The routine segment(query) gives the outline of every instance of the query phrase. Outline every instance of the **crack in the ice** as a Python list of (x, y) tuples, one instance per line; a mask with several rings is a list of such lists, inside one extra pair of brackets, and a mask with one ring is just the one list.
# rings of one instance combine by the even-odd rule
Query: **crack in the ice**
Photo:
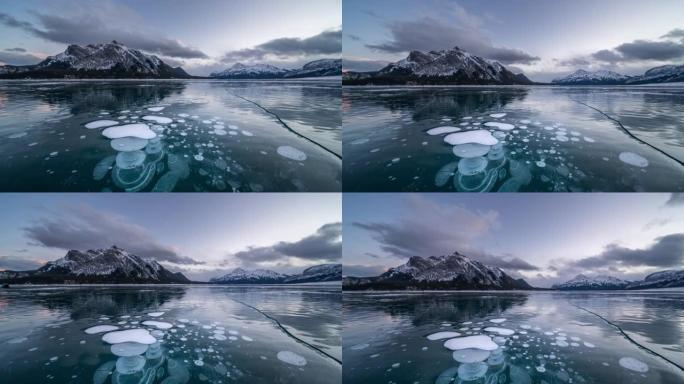
[(590, 310), (575, 304), (570, 304), (579, 309), (589, 313), (599, 318), (608, 324), (615, 328), (630, 342), (640, 348), (657, 357), (658, 357), (684, 371), (684, 367), (651, 349), (641, 344), (628, 335), (621, 327), (602, 316), (601, 315)]
[(264, 107), (258, 103), (254, 101), (233, 93), (234, 96), (239, 98), (245, 101), (253, 104), (267, 113), (271, 115), (276, 118), (279, 123), (285, 128), (296, 135), (310, 142), (326, 151), (341, 160), (343, 159), (339, 154), (310, 138), (296, 131), (290, 127), (275, 113)]
[(601, 114), (610, 120), (618, 124), (619, 127), (629, 136), (641, 143), (644, 144), (657, 151), (678, 163), (684, 166), (684, 162), (678, 159), (661, 149), (641, 139), (632, 133), (617, 119), (611, 116), (599, 109), (595, 107), (575, 99), (570, 99), (574, 101), (591, 109), (592, 109)]
[(342, 361), (331, 355), (319, 348), (301, 339), (294, 335), (288, 330), (276, 319), (268, 314), (253, 306), (241, 301), (236, 299), (231, 299), (236, 302), (252, 309), (259, 313), (270, 320), (284, 333), (289, 337), (293, 339), (297, 342), (308, 347), (313, 350), (336, 362), (341, 365)]

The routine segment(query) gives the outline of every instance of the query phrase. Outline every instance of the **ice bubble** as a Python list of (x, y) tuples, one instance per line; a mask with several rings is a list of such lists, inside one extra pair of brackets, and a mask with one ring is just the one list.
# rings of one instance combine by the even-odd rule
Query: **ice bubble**
[(460, 131), (461, 129), (457, 127), (449, 126), (441, 126), (435, 128), (429, 129), (426, 133), (429, 135), (437, 135), (446, 133), (450, 133)]
[(110, 139), (115, 139), (125, 137), (135, 137), (143, 139), (151, 139), (156, 137), (156, 133), (151, 130), (147, 124), (141, 123), (135, 123), (107, 128), (101, 133), (106, 137)]
[(501, 118), (507, 115), (505, 114), (507, 113), (497, 113), (493, 114), (488, 115), (493, 118)]
[(216, 340), (223, 341), (227, 340), (227, 337), (222, 334), (214, 334), (214, 337)]
[(198, 359), (199, 360), (195, 360), (194, 363), (195, 365), (200, 367), (204, 365), (204, 362), (203, 361)]
[(452, 355), (453, 359), (460, 363), (474, 363), (481, 362), (485, 360), (490, 356), (491, 352), (487, 350), (469, 348), (465, 349), (454, 351)]
[(254, 136), (254, 134), (249, 131), (243, 130), (242, 129), (242, 134), (249, 137)]
[(498, 324), (505, 322), (507, 320), (504, 318), (498, 318), (494, 319), (488, 320), (493, 323)]
[(483, 145), (494, 145), (499, 142), (489, 131), (483, 130), (474, 130), (472, 131), (460, 132), (454, 133), (447, 135), (444, 139), (445, 142), (452, 145), (456, 145), (470, 143), (475, 143)]
[(254, 340), (252, 338), (248, 336), (242, 335), (241, 338), (246, 341), (249, 341), (250, 342)]
[(450, 177), (454, 174), (458, 165), (458, 162), (451, 162), (441, 167), (438, 171), (435, 176), (435, 184), (437, 187), (441, 187), (445, 185), (448, 181)]
[(149, 313), (146, 315), (153, 317), (159, 317), (163, 315), (164, 315), (165, 312), (151, 312), (153, 313)]
[(148, 348), (148, 345), (135, 342), (126, 342), (122, 343), (111, 345), (111, 352), (115, 355), (121, 357), (127, 357), (140, 355), (146, 352)]
[(439, 340), (448, 338), (452, 338), (461, 336), (461, 334), (457, 332), (452, 332), (447, 331), (443, 332), (439, 332), (428, 335), (427, 338), (429, 340)]
[(119, 327), (118, 326), (108, 325), (97, 325), (99, 326), (94, 326), (86, 329), (85, 332), (87, 334), (95, 334), (105, 332), (109, 332), (114, 331), (119, 329)]
[(475, 175), (485, 170), (488, 164), (488, 160), (483, 157), (476, 157), (474, 158), (464, 158), (459, 161), (458, 166), (458, 172), (462, 175), (466, 176), (470, 176)]
[(149, 320), (147, 321), (142, 322), (143, 325), (157, 327), (155, 328), (162, 329), (169, 329), (173, 327), (173, 325), (169, 323), (166, 322), (152, 321)]
[(475, 143), (468, 143), (456, 145), (452, 148), (452, 152), (457, 156), (463, 158), (467, 158), (480, 157), (486, 155), (490, 150), (492, 146)]
[(17, 337), (19, 338), (14, 338), (8, 341), (9, 344), (16, 344), (21, 343), (29, 339), (25, 337)]
[(186, 113), (179, 113), (178, 116), (184, 118), (190, 117), (190, 115)]
[(119, 123), (118, 121), (108, 120), (98, 120), (85, 124), (86, 129), (94, 129), (108, 127), (118, 125)]
[(585, 342), (583, 343), (586, 347), (591, 348), (595, 348), (595, 345), (589, 342)]
[(297, 366), (304, 366), (308, 363), (305, 358), (293, 352), (289, 351), (281, 351), (277, 353), (277, 358), (283, 362)]
[(361, 350), (365, 349), (369, 347), (369, 344), (367, 343), (363, 343), (361, 344), (356, 344), (349, 348), (352, 350)]
[(559, 347), (567, 347), (570, 345), (565, 341), (561, 340), (557, 340), (556, 343)]
[(484, 124), (486, 126), (495, 128), (507, 131), (511, 130), (515, 128), (515, 126), (511, 124), (494, 122), (488, 122)]
[(148, 144), (148, 140), (134, 137), (124, 137), (120, 138), (114, 139), (109, 143), (114, 150), (122, 152), (135, 151), (143, 149)]
[(592, 143), (596, 141), (592, 138), (588, 137), (584, 136), (586, 137), (583, 137), (585, 141)]
[(137, 329), (129, 329), (127, 330), (110, 332), (103, 335), (102, 340), (107, 343), (112, 344), (117, 344), (127, 342), (135, 342), (145, 344), (151, 344), (157, 341), (147, 330), (143, 329), (135, 328)]
[(539, 160), (541, 161), (536, 161), (536, 165), (541, 168), (545, 167), (546, 165), (545, 161), (543, 160)]
[(143, 120), (149, 121), (153, 121), (159, 124), (168, 124), (174, 122), (171, 118), (159, 116), (147, 115), (142, 117)]
[(121, 169), (132, 169), (142, 165), (146, 157), (145, 153), (139, 150), (137, 151), (119, 152), (116, 157), (116, 166)]
[(643, 373), (648, 372), (649, 368), (648, 365), (641, 361), (630, 357), (623, 357), (619, 359), (619, 365), (625, 368), (636, 372)]
[(515, 331), (510, 329), (497, 327), (488, 327), (484, 329), (487, 332), (491, 332), (496, 333), (500, 335), (505, 336), (514, 335)]
[(153, 112), (159, 112), (166, 108), (164, 107), (150, 107), (146, 109)]
[(277, 149), (277, 153), (282, 156), (294, 160), (299, 161), (303, 161), (307, 159), (307, 155), (303, 152), (297, 149), (290, 146), (279, 146)]
[(649, 164), (648, 160), (641, 156), (631, 152), (623, 152), (619, 154), (619, 159), (623, 162), (640, 168), (647, 167)]
[(444, 345), (447, 349), (454, 350), (459, 350), (471, 348), (484, 350), (491, 351), (496, 349), (499, 347), (489, 336), (483, 335), (472, 335), (474, 336), (469, 336), (454, 338), (446, 341)]

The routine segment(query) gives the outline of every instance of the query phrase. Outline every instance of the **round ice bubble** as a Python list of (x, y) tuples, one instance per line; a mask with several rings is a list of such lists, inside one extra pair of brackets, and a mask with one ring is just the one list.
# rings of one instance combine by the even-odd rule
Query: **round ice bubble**
[(495, 327), (488, 327), (484, 329), (487, 333), (488, 332), (496, 333), (502, 336), (506, 336), (513, 335), (515, 332), (513, 330), (505, 328)]
[(469, 336), (454, 338), (446, 341), (444, 345), (447, 349), (454, 350), (459, 350), (472, 348), (490, 351), (497, 349), (499, 347), (489, 336), (483, 335), (472, 335), (474, 336)]
[(439, 340), (448, 338), (452, 338), (456, 337), (461, 336), (461, 334), (457, 332), (445, 331), (443, 332), (439, 332), (428, 335), (427, 338), (429, 340)]
[(117, 373), (125, 375), (133, 374), (142, 370), (145, 365), (146, 361), (145, 357), (139, 356), (131, 356), (129, 357), (121, 357), (117, 360), (116, 365), (116, 369)]
[(156, 321), (152, 321), (148, 320), (149, 321), (145, 321), (142, 323), (143, 325), (152, 326), (162, 330), (169, 329), (173, 327), (173, 325), (167, 322)]
[(480, 362), (476, 363), (465, 363), (460, 365), (458, 369), (458, 376), (462, 383), (463, 382), (473, 381), (483, 377), (487, 371), (488, 367), (486, 363)]
[(648, 365), (641, 361), (634, 358), (628, 357), (623, 357), (619, 359), (619, 365), (626, 369), (641, 373), (648, 372), (649, 368)]
[(115, 355), (121, 357), (127, 357), (141, 355), (148, 350), (148, 345), (140, 343), (134, 342), (126, 342), (122, 343), (111, 345), (111, 352)]
[(623, 162), (630, 165), (637, 167), (643, 168), (648, 166), (649, 164), (648, 160), (641, 156), (637, 154), (630, 152), (623, 152), (619, 154), (619, 159)]
[(495, 128), (506, 131), (511, 130), (515, 128), (515, 126), (511, 124), (494, 122), (488, 122), (484, 124), (485, 126)]
[(94, 129), (108, 127), (116, 125), (120, 124), (119, 123), (118, 121), (110, 120), (98, 120), (96, 121), (90, 122), (84, 125), (88, 129)]
[(147, 146), (149, 140), (132, 137), (124, 137), (111, 140), (110, 144), (113, 149), (120, 152), (125, 152), (141, 150)]
[(289, 364), (297, 366), (305, 366), (307, 363), (306, 359), (300, 355), (290, 351), (281, 351), (277, 353), (277, 358), (282, 361)]
[(493, 114), (488, 115), (493, 118), (501, 118), (507, 115), (505, 114), (507, 113), (497, 113)]
[(297, 149), (290, 146), (281, 146), (277, 148), (277, 153), (282, 156), (294, 160), (299, 161), (303, 161), (307, 159), (307, 157), (305, 153)]
[(107, 343), (112, 344), (116, 344), (128, 342), (134, 342), (144, 344), (151, 344), (157, 341), (147, 330), (143, 329), (135, 328), (137, 329), (129, 329), (127, 330), (110, 332), (103, 335), (102, 340)]
[(119, 152), (116, 157), (116, 166), (121, 169), (132, 169), (142, 165), (147, 155), (142, 151), (138, 150), (139, 151)]
[(467, 158), (461, 159), (458, 164), (458, 172), (462, 175), (467, 176), (471, 176), (479, 173), (486, 169), (488, 162), (488, 160), (483, 157), (476, 157), (474, 158)]
[(490, 151), (491, 146), (474, 143), (468, 143), (464, 144), (455, 145), (452, 149), (453, 153), (457, 156), (463, 158), (467, 158), (480, 157), (485, 155)]
[(474, 130), (472, 131), (460, 132), (454, 133), (447, 135), (444, 139), (445, 142), (452, 145), (456, 145), (470, 143), (475, 143), (485, 145), (494, 145), (498, 143), (498, 139), (495, 138), (489, 131), (483, 130)]
[(99, 326), (94, 326), (86, 329), (85, 332), (87, 334), (95, 334), (105, 332), (109, 332), (114, 331), (119, 329), (119, 327), (118, 326), (108, 325), (97, 325)]
[(452, 356), (454, 360), (460, 363), (474, 363), (481, 362), (485, 360), (490, 356), (491, 352), (486, 350), (477, 349), (471, 348), (459, 350), (453, 352)]
[(147, 115), (142, 117), (143, 120), (149, 121), (153, 121), (159, 124), (169, 124), (173, 122), (171, 118), (159, 116), (158, 116)]
[(156, 133), (150, 129), (147, 124), (139, 123), (129, 124), (118, 126), (110, 127), (101, 132), (104, 136), (110, 139), (113, 139), (125, 137), (135, 137), (143, 139), (151, 139), (156, 137)]
[(457, 132), (461, 130), (461, 128), (450, 126), (439, 126), (441, 127), (436, 127), (428, 130), (426, 133), (429, 135), (438, 135), (442, 134), (447, 133)]

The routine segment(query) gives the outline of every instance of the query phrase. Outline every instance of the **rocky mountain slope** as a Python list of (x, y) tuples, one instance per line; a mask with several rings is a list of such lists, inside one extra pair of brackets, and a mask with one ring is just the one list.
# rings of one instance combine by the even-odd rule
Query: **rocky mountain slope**
[(647, 276), (641, 281), (634, 282), (627, 286), (627, 289), (642, 289), (661, 288), (684, 287), (684, 270), (667, 270), (654, 273)]
[(0, 272), (0, 281), (15, 283), (31, 283), (36, 284), (59, 283), (99, 283), (103, 284), (126, 283), (191, 283), (181, 272), (174, 273), (168, 270), (153, 259), (138, 256), (115, 246), (107, 249), (89, 250), (85, 252), (70, 249), (64, 257), (48, 263), (34, 271), (6, 271)]
[(533, 289), (530, 285), (522, 279), (514, 279), (499, 268), (488, 266), (456, 252), (451, 255), (445, 256), (431, 256), (426, 258), (417, 256), (411, 257), (405, 264), (390, 269), (379, 276), (366, 278), (346, 277), (343, 282), (343, 288), (352, 290), (357, 289), (450, 289), (473, 290), (500, 290)]
[(304, 270), (301, 274), (291, 275), (282, 274), (269, 270), (262, 269), (252, 270), (246, 270), (241, 268), (237, 268), (223, 276), (211, 279), (209, 283), (224, 284), (291, 284), (315, 282), (338, 281), (342, 280), (342, 268), (341, 264), (323, 264), (310, 267)]
[(568, 290), (604, 290), (623, 289), (628, 286), (630, 282), (613, 277), (600, 275), (601, 276), (588, 277), (582, 274), (581, 274), (564, 283), (553, 285), (551, 289)]
[(341, 59), (322, 59), (306, 63), (302, 68), (289, 70), (265, 64), (260, 64), (248, 65), (237, 63), (224, 71), (211, 73), (210, 78), (229, 79), (269, 79), (294, 78), (337, 76), (341, 75), (342, 69), (342, 63)]
[(84, 47), (76, 45), (69, 45), (65, 51), (54, 56), (50, 56), (38, 64), (25, 66), (0, 66), (0, 78), (187, 78), (192, 77), (179, 67), (172, 67), (165, 63), (155, 55), (147, 55), (138, 50), (131, 49), (116, 41), (106, 44), (88, 45)]
[(569, 75), (561, 78), (554, 79), (551, 83), (559, 85), (627, 85), (650, 84), (680, 82), (684, 82), (684, 65), (666, 65), (650, 69), (640, 76), (629, 76), (623, 75), (610, 71), (602, 71), (590, 72), (580, 69)]
[(487, 59), (474, 55), (455, 47), (449, 50), (425, 52), (415, 51), (410, 52), (407, 58), (390, 64), (376, 72), (368, 72), (364, 73), (352, 72), (345, 73), (343, 77), (343, 84), (349, 85), (378, 84), (390, 85), (415, 84), (474, 84), (506, 85), (515, 84), (532, 84), (534, 83), (522, 74), (516, 74), (510, 71), (497, 61)]

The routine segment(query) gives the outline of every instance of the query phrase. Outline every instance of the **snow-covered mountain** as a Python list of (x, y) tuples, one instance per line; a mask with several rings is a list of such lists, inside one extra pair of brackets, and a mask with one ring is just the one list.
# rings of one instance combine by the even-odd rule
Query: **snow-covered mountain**
[(684, 82), (684, 65), (665, 65), (650, 69), (644, 73), (645, 74), (631, 79), (626, 83), (631, 84), (664, 83), (677, 82)]
[(635, 282), (626, 287), (628, 289), (640, 289), (661, 288), (684, 287), (684, 270), (667, 270), (654, 273), (647, 276), (641, 281)]
[(84, 47), (76, 45), (69, 45), (65, 51), (54, 56), (50, 56), (38, 64), (25, 66), (0, 66), (0, 77), (6, 77), (23, 78), (27, 77), (38, 78), (61, 78), (65, 77), (88, 78), (186, 78), (191, 77), (180, 67), (173, 68), (154, 55), (147, 55), (138, 50), (132, 49), (116, 41), (106, 44), (88, 45)]
[(364, 73), (346, 72), (343, 78), (345, 84), (490, 84), (496, 85), (515, 84), (533, 84), (530, 80), (522, 74), (514, 74), (497, 61), (487, 59), (474, 55), (455, 47), (449, 50), (424, 52), (418, 51), (411, 51), (407, 58), (390, 64), (376, 72)]
[(135, 255), (115, 246), (107, 249), (89, 250), (85, 252), (75, 250), (71, 250), (62, 258), (49, 262), (35, 271), (27, 271), (19, 272), (5, 271), (5, 275), (0, 275), (0, 279), (14, 280), (16, 282), (47, 283), (63, 283), (67, 282), (80, 283), (187, 283), (191, 282), (182, 274), (170, 272), (156, 261), (152, 259)]
[(610, 71), (602, 70), (591, 72), (580, 69), (564, 77), (555, 79), (551, 82), (554, 84), (565, 85), (600, 85), (623, 84), (631, 77)]
[(266, 64), (262, 64), (246, 65), (241, 63), (237, 63), (224, 71), (211, 73), (210, 78), (231, 79), (267, 79), (290, 78), (337, 76), (341, 75), (342, 67), (341, 59), (322, 59), (306, 63), (302, 68), (290, 70), (281, 68)]
[(432, 256), (425, 258), (417, 256), (413, 256), (404, 264), (389, 270), (377, 277), (364, 278), (346, 277), (343, 285), (345, 289), (488, 289), (495, 290), (528, 289), (534, 288), (522, 279), (514, 279), (499, 268), (484, 265), (480, 262), (469, 258), (455, 251), (452, 255), (444, 256)]
[(337, 281), (342, 280), (342, 268), (341, 264), (322, 264), (307, 268), (300, 274), (290, 275), (282, 274), (269, 270), (262, 269), (248, 270), (237, 268), (223, 276), (211, 279), (209, 283), (226, 284), (290, 284), (314, 282)]
[(551, 289), (568, 290), (608, 290), (623, 289), (627, 287), (631, 282), (623, 280), (611, 276), (599, 275), (590, 277), (580, 274), (565, 283), (553, 285)]

